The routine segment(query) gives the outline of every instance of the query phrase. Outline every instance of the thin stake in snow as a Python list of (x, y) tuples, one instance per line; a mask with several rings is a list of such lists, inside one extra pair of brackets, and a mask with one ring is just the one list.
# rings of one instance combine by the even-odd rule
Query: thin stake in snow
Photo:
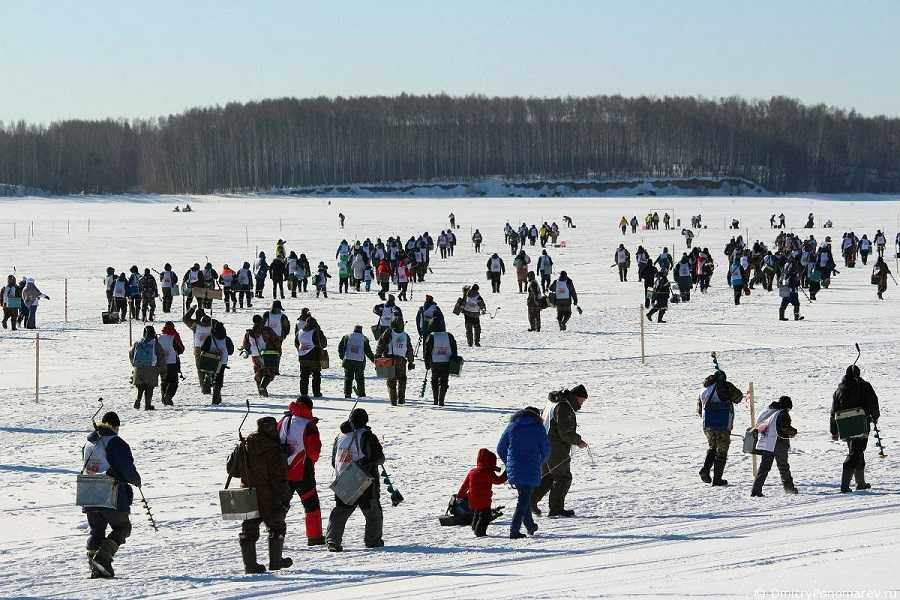
[[(754, 388), (753, 383), (751, 380), (747, 393), (750, 412), (750, 427), (753, 428), (756, 424), (756, 416), (754, 396)], [(752, 460), (752, 472), (755, 480), (758, 471), (757, 454), (751, 454)]]
[(39, 382), (40, 360), (40, 333), (38, 332), (35, 337), (35, 401), (39, 403)]

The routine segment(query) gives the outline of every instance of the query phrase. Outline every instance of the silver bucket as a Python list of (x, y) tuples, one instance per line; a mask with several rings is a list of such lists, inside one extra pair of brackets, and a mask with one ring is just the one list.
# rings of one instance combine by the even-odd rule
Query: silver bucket
[(235, 489), (224, 489), (219, 491), (219, 495), (222, 517), (226, 520), (244, 520), (256, 518), (260, 517), (257, 494), (255, 488), (237, 488)]
[(76, 482), (76, 506), (117, 510), (118, 492), (118, 481), (104, 474), (78, 474)]
[(344, 504), (351, 505), (355, 503), (359, 498), (372, 484), (374, 479), (363, 470), (356, 462), (350, 464), (343, 470), (329, 487)]

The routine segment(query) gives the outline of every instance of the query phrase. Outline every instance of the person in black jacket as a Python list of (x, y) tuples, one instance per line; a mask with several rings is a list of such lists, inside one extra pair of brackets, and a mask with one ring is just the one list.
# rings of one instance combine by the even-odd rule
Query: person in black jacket
[(666, 270), (661, 270), (656, 278), (653, 288), (652, 294), (653, 302), (653, 308), (646, 314), (648, 322), (652, 322), (652, 318), (654, 314), (658, 313), (657, 323), (665, 323), (663, 318), (667, 310), (669, 298), (671, 291), (671, 285), (668, 280)]
[(380, 502), (380, 491), (378, 467), (384, 464), (385, 460), (383, 449), (378, 439), (368, 426), (368, 414), (363, 408), (357, 408), (352, 411), (348, 420), (341, 424), (340, 429), (341, 433), (335, 440), (332, 451), (332, 464), (338, 476), (354, 461), (374, 480), (355, 503), (347, 504), (335, 496), (335, 505), (330, 514), (326, 535), (327, 547), (330, 552), (341, 552), (344, 530), (347, 521), (357, 507), (361, 510), (366, 522), (365, 526), (364, 543), (367, 548), (383, 547), (383, 514)]
[(752, 487), (751, 497), (763, 497), (762, 489), (774, 461), (777, 465), (785, 492), (791, 494), (799, 493), (794, 485), (788, 461), (788, 454), (790, 446), (790, 438), (796, 436), (797, 430), (792, 426), (789, 412), (792, 408), (792, 399), (788, 396), (782, 396), (778, 401), (771, 403), (767, 410), (763, 411), (758, 418), (755, 426), (759, 433), (759, 438), (756, 449), (762, 452), (762, 460)]
[(272, 283), (273, 295), (273, 299), (277, 299), (280, 291), (281, 299), (284, 299), (284, 281), (287, 269), (284, 261), (280, 258), (276, 257), (270, 264), (268, 273)]
[[(855, 408), (862, 409), (865, 413), (869, 422), (877, 424), (880, 414), (878, 398), (870, 383), (861, 378), (859, 366), (852, 365), (847, 368), (845, 375), (833, 395), (833, 402), (830, 417), (830, 430), (833, 440), (838, 440), (839, 434), (836, 419), (836, 412)], [(864, 454), (868, 441), (868, 429), (865, 437), (847, 439), (848, 453), (843, 464), (841, 484), (841, 493), (847, 493), (852, 492), (850, 485), (851, 478), (855, 478), (857, 490), (871, 489), (871, 485), (865, 481), (865, 459)]]
[(431, 369), (432, 375), (431, 384), (433, 396), (433, 405), (438, 406), (444, 406), (449, 384), (450, 361), (457, 357), (458, 348), (454, 336), (446, 331), (446, 327), (443, 319), (432, 322), (431, 331), (426, 340), (424, 350), (424, 359), (427, 369)]
[[(83, 472), (91, 475), (104, 473), (118, 481), (118, 494), (115, 508), (85, 506), (83, 510), (87, 517), (90, 533), (87, 544), (87, 556), (91, 571), (91, 578), (113, 578), (115, 574), (111, 563), (120, 546), (124, 544), (132, 529), (129, 517), (133, 496), (131, 485), (141, 486), (141, 478), (135, 466), (130, 446), (118, 436), (120, 420), (116, 412), (107, 412), (101, 422), (89, 436), (82, 450)], [(111, 528), (110, 535), (106, 535), (107, 527)]]

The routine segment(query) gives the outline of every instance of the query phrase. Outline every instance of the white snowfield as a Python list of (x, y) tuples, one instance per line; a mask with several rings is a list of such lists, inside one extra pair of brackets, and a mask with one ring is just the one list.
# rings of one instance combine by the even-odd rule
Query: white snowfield
[[(40, 304), (40, 399), (35, 402), (35, 332), (0, 330), (0, 390), (4, 399), (0, 480), (0, 597), (57, 598), (478, 598), (888, 598), (900, 596), (897, 568), (900, 549), (900, 423), (897, 364), (900, 347), (900, 288), (891, 283), (882, 303), (869, 282), (871, 265), (842, 270), (813, 305), (802, 299), (803, 322), (778, 322), (778, 295), (758, 289), (737, 308), (725, 283), (723, 246), (732, 234), (722, 223), (740, 218), (740, 233), (773, 244), (768, 215), (784, 211), (789, 227), (801, 228), (809, 212), (816, 213), (816, 238), (885, 229), (892, 271), (900, 198), (856, 202), (849, 198), (411, 199), (318, 199), (264, 197), (133, 197), (0, 200), (0, 274), (30, 275), (50, 298)], [(422, 362), (410, 375), (407, 406), (390, 407), (384, 383), (367, 367), (367, 398), (360, 401), (385, 448), (388, 471), (407, 501), (393, 508), (382, 489), (385, 549), (365, 550), (360, 512), (349, 519), (342, 555), (307, 547), (299, 498), (289, 512), (286, 551), (296, 564), (276, 574), (244, 576), (237, 539), (240, 524), (221, 520), (217, 496), (247, 397), (253, 408), (244, 433), (263, 415), (278, 416), (299, 392), (299, 369), (289, 350), (267, 399), (257, 397), (249, 361), (232, 356), (220, 408), (201, 395), (189, 353), (174, 408), (163, 407), (156, 389), (156, 412), (134, 411), (127, 325), (102, 326), (104, 268), (173, 266), (180, 275), (195, 262), (237, 267), (259, 248), (272, 256), (276, 239), (337, 271), (334, 255), (339, 241), (440, 232), (452, 210), (457, 216), (459, 245), (453, 258), (432, 257), (433, 272), (402, 307), (415, 339), (413, 319), (427, 292), (439, 302), (466, 361), (462, 378), (454, 378), (443, 410), (417, 398), (425, 371)], [(573, 452), (572, 519), (539, 518), (537, 537), (512, 541), (508, 537), (515, 491), (496, 486), (494, 502), (508, 509), (480, 540), (467, 528), (440, 527), (438, 520), (482, 446), (493, 450), (511, 413), (527, 404), (543, 408), (549, 391), (584, 383), (591, 397), (578, 415), (579, 429), (592, 450)], [(751, 462), (734, 437), (723, 489), (703, 484), (697, 474), (707, 447), (695, 406), (703, 378), (712, 371), (711, 350), (738, 388), (755, 387), (757, 412), (784, 393), (793, 397), (794, 439), (789, 459), (800, 495), (785, 495), (774, 467), (761, 498), (750, 498)], [(84, 550), (88, 529), (73, 495), (80, 454), (99, 395), (122, 419), (121, 435), (132, 447), (160, 533), (151, 530), (139, 501), (132, 508), (133, 533), (115, 558), (117, 580), (89, 580)], [(665, 245), (679, 258), (685, 245), (677, 230), (620, 235), (618, 219), (669, 207), (685, 225), (698, 212), (710, 228), (695, 231), (695, 244), (709, 247), (718, 265), (710, 292), (669, 308), (666, 324), (646, 323), (646, 365), (640, 363), (639, 308), (644, 292), (633, 267), (628, 283), (619, 283), (612, 254), (621, 241), (633, 252), (642, 242), (654, 258)], [(531, 334), (501, 228), (506, 223), (559, 222), (566, 247), (547, 250), (574, 280), (584, 312), (559, 333), (551, 310), (543, 312), (544, 330)], [(327, 300), (308, 295), (283, 301), (292, 322), (308, 306), (328, 337), (333, 366), (323, 377), (324, 398), (316, 403), (325, 450), (316, 470), (325, 526), (332, 503), (329, 446), (353, 403), (344, 399), (336, 343), (357, 324), (374, 325), (375, 292), (338, 295), (335, 276)], [(827, 425), (832, 393), (855, 356), (854, 342), (863, 348), (859, 366), (880, 397), (887, 458), (879, 459), (871, 438), (867, 455), (870, 492), (843, 494), (838, 491), (845, 445), (831, 441)], [(495, 319), (483, 318), (482, 348), (466, 348), (462, 319), (449, 312), (464, 283), (479, 282)], [(253, 313), (267, 309), (272, 291), (264, 302), (227, 316), (217, 301), (214, 311), (238, 346)], [(483, 274), (492, 250), (507, 261), (502, 293), (493, 296)], [(737, 407), (735, 434), (750, 424), (747, 400)], [(486, 237), (482, 254), (474, 254), (469, 239), (474, 226)], [(194, 214), (173, 214), (172, 207), (189, 200)], [(189, 345), (179, 306), (171, 316)], [(63, 322), (64, 278), (68, 278), (68, 323)], [(267, 562), (264, 532), (259, 544), (260, 562)], [(541, 247), (525, 247), (535, 266)], [(563, 215), (573, 216), (577, 229), (565, 229)], [(338, 229), (337, 212), (347, 215), (347, 229)], [(830, 217), (835, 229), (817, 228)]]

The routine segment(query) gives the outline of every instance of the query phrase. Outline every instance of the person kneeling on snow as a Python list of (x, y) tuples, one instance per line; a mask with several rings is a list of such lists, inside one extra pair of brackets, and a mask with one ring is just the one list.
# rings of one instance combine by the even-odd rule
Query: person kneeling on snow
[(792, 399), (788, 396), (783, 396), (777, 401), (772, 403), (758, 418), (755, 427), (758, 432), (758, 439), (755, 449), (762, 454), (762, 460), (755, 479), (751, 493), (751, 497), (763, 497), (762, 488), (774, 461), (777, 465), (785, 492), (791, 494), (799, 493), (794, 485), (788, 462), (788, 454), (790, 446), (790, 438), (796, 435), (797, 431), (791, 424), (791, 419), (789, 412), (792, 408)]
[(467, 499), (469, 507), (473, 514), (473, 520), (471, 525), (476, 537), (482, 537), (486, 535), (488, 526), (493, 517), (491, 503), (493, 485), (501, 485), (507, 481), (506, 473), (496, 474), (502, 470), (497, 465), (497, 456), (487, 448), (482, 448), (477, 452), (476, 467), (470, 470), (461, 485), (456, 495), (458, 500)]

